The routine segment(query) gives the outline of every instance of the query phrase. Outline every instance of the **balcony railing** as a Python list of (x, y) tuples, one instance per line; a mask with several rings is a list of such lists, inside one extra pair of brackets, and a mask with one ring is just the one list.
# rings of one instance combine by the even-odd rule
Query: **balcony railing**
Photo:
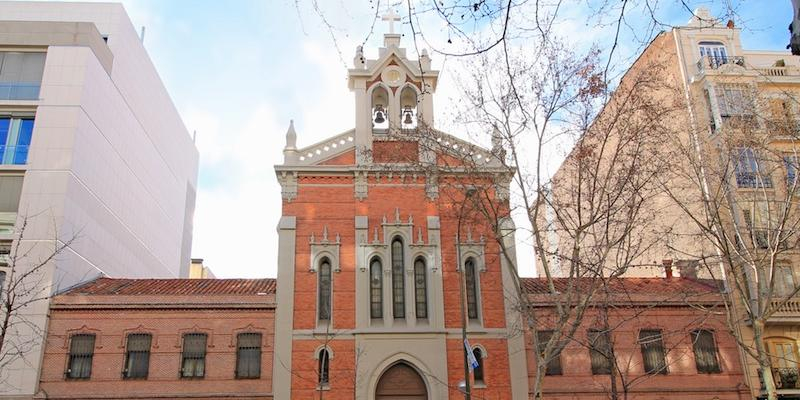
[(699, 71), (704, 71), (708, 69), (715, 70), (724, 65), (730, 64), (739, 66), (744, 67), (745, 63), (744, 58), (740, 56), (732, 57), (724, 57), (704, 56), (697, 62), (697, 66)]
[(774, 313), (778, 316), (785, 316), (792, 315), (800, 317), (800, 298), (792, 298), (785, 303), (781, 305), (783, 302), (783, 300), (773, 300), (773, 307), (777, 307), (777, 311)]
[(799, 371), (797, 367), (783, 367), (781, 368), (772, 368), (773, 378), (775, 382), (777, 389), (796, 389), (800, 388), (798, 385), (798, 377)]
[(36, 100), (39, 98), (40, 86), (41, 86), (40, 82), (0, 82), (0, 100)]
[(771, 188), (772, 186), (771, 176), (754, 172), (736, 172), (736, 178), (737, 186), (740, 188)]

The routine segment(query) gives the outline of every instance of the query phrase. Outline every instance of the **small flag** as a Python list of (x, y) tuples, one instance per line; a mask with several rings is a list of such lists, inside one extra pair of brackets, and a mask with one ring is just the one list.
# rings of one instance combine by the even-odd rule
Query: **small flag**
[(469, 363), (470, 369), (474, 370), (475, 369), (479, 367), (478, 361), (475, 357), (471, 347), (468, 341), (468, 339), (464, 339), (464, 345), (466, 350), (468, 363)]

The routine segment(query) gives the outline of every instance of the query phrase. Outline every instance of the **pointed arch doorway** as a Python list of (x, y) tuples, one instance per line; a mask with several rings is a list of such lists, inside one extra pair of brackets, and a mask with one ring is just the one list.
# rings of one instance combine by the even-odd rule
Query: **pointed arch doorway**
[(426, 384), (417, 371), (412, 367), (404, 362), (400, 362), (392, 366), (385, 371), (380, 378), (376, 387), (375, 400), (428, 400)]

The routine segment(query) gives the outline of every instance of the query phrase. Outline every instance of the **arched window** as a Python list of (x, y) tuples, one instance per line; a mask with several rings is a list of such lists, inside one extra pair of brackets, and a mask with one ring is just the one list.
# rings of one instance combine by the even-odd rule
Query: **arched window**
[(384, 130), (388, 129), (389, 125), (388, 115), (387, 111), (389, 102), (389, 93), (384, 87), (380, 86), (375, 88), (372, 92), (372, 119), (373, 129), (378, 130)]
[(403, 243), (400, 238), (395, 238), (392, 242), (391, 254), (392, 258), (392, 282), (393, 304), (393, 318), (405, 318), (404, 276), (404, 266)]
[(318, 288), (319, 286), (318, 301), (318, 319), (321, 321), (330, 319), (331, 313), (331, 266), (330, 261), (325, 257), (320, 263), (319, 269)]
[(417, 127), (418, 115), (418, 105), (417, 92), (411, 86), (407, 86), (402, 89), (400, 98), (401, 104), (401, 127), (404, 129), (412, 129)]
[(478, 319), (478, 298), (476, 277), (475, 262), (473, 258), (468, 258), (465, 264), (465, 275), (468, 318), (471, 319)]
[(417, 258), (414, 267), (414, 271), (415, 281), (414, 279), (415, 291), (416, 317), (423, 319), (427, 318), (427, 288), (426, 265), (423, 258)]
[(473, 374), (475, 383), (484, 383), (484, 364), (483, 353), (481, 349), (477, 347), (473, 349), (473, 355), (479, 366), (473, 369)]
[(370, 316), (374, 319), (378, 319), (383, 317), (383, 299), (382, 268), (382, 264), (379, 258), (375, 257), (372, 261), (370, 267)]
[(319, 351), (318, 364), (318, 384), (321, 386), (329, 384), (329, 354), (326, 348)]

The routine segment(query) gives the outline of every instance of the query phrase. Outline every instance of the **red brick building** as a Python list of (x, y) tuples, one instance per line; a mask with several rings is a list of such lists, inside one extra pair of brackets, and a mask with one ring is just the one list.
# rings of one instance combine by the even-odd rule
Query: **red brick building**
[(274, 339), (275, 280), (211, 279), (118, 279), (100, 278), (54, 297), (50, 309), (50, 320), (37, 397), (57, 399), (209, 399), (226, 398), (249, 399), (271, 399)]

